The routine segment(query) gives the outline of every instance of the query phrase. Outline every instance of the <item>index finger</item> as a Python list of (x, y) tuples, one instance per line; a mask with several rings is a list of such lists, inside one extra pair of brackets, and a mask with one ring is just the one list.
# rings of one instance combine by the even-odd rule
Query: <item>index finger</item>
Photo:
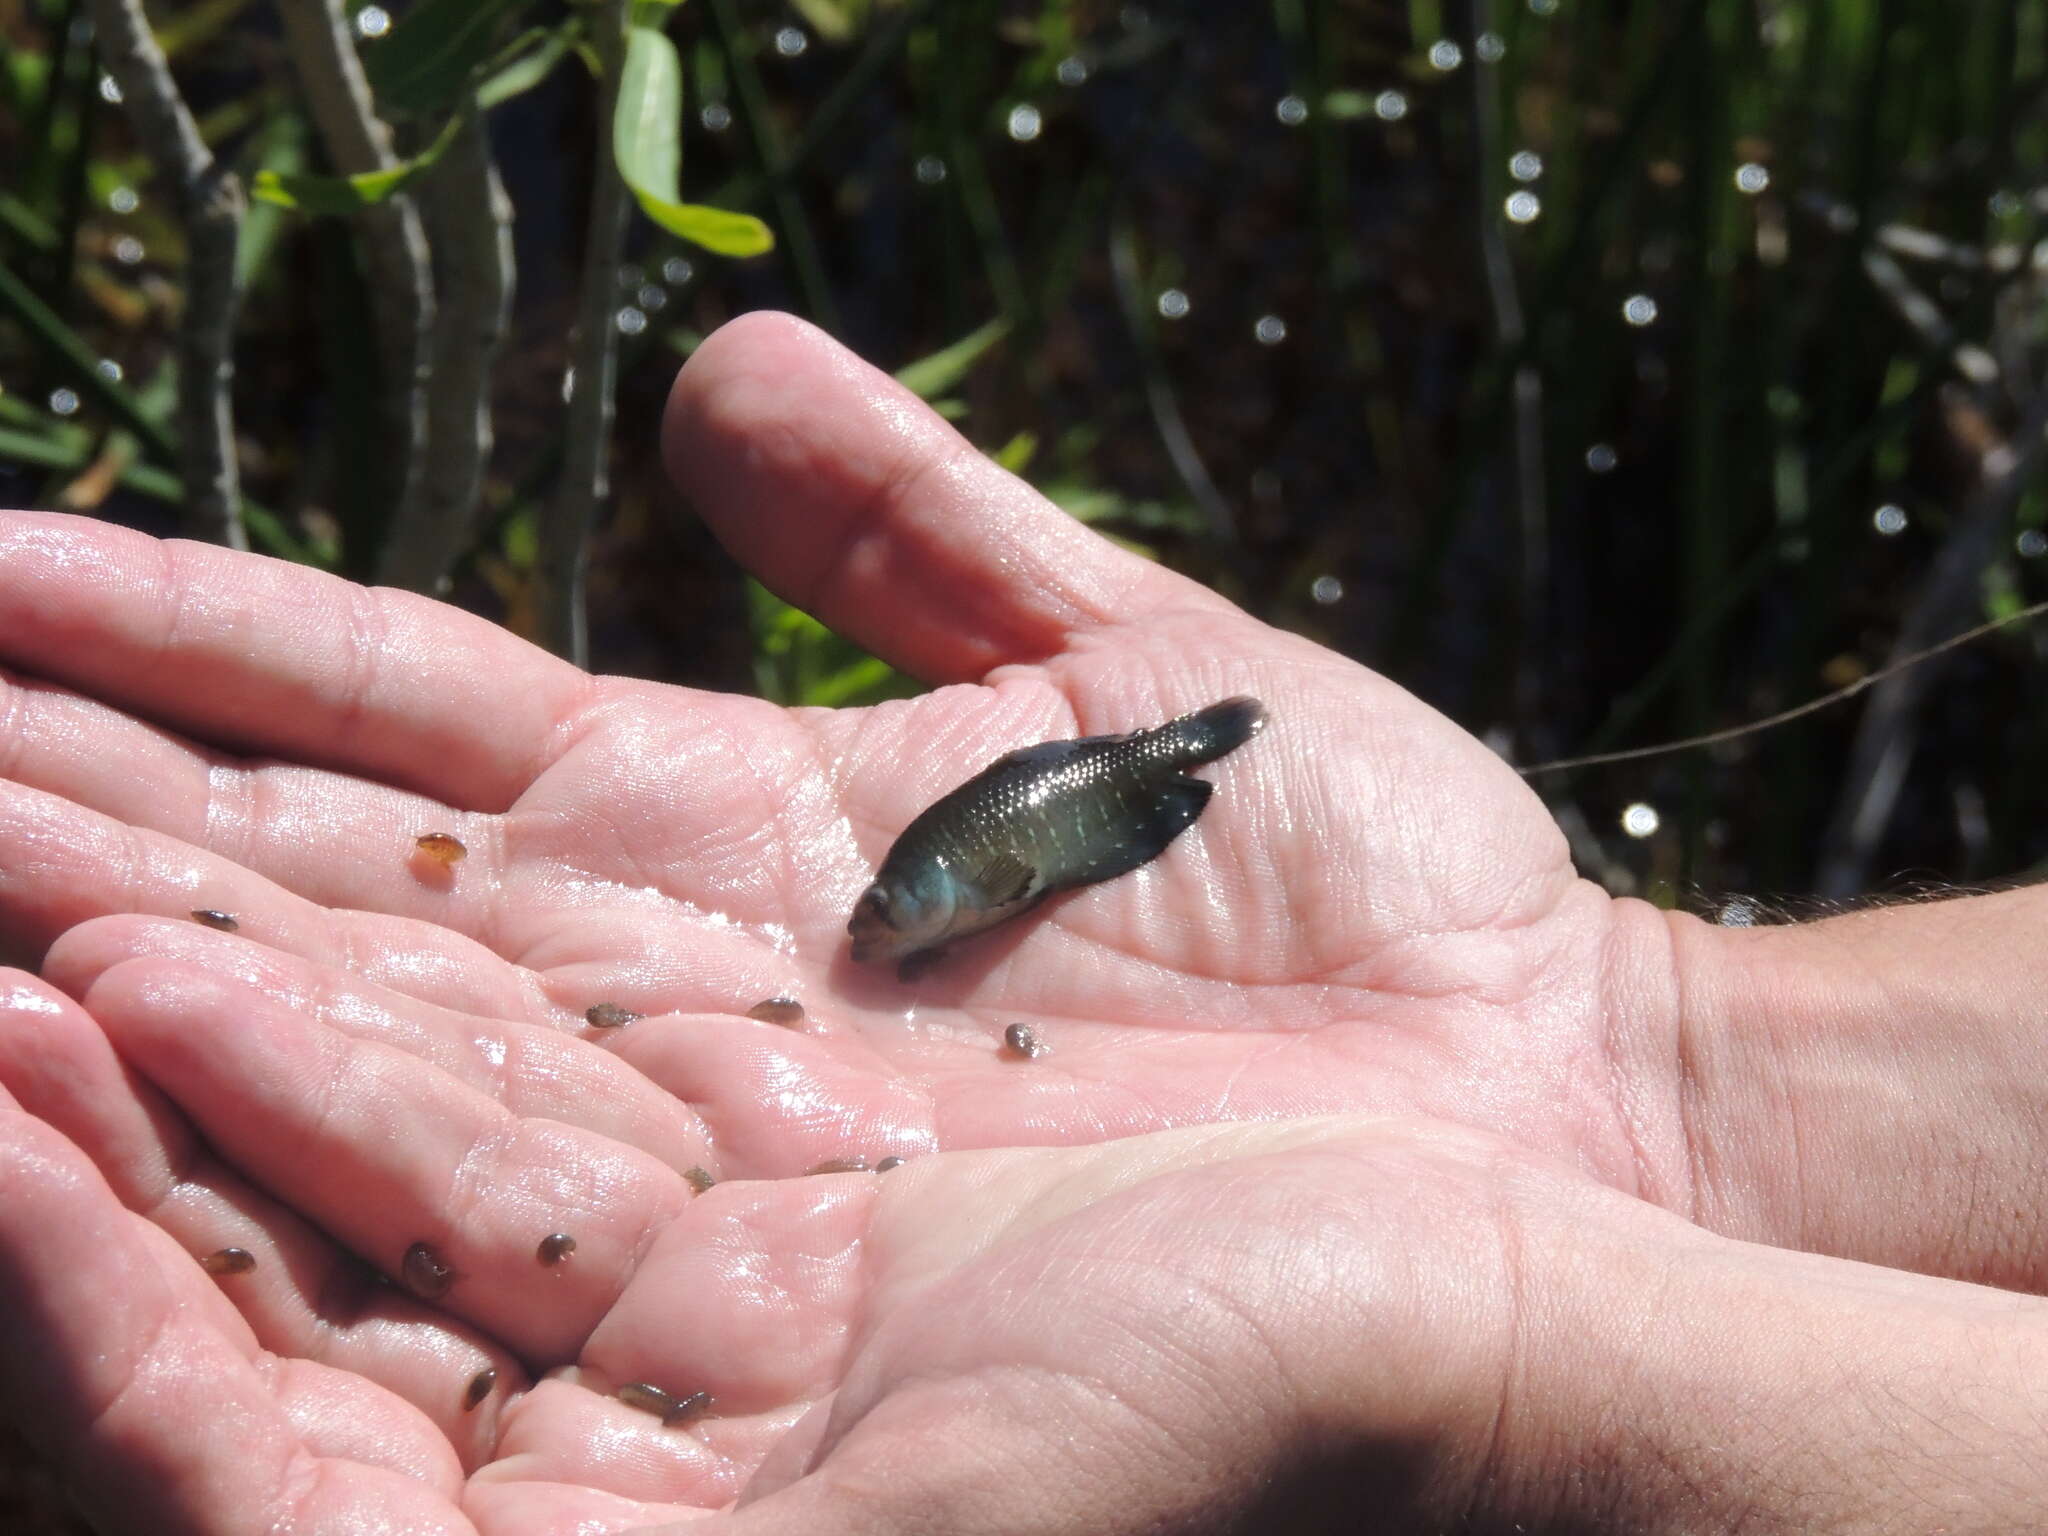
[(362, 774), (477, 810), (504, 810), (544, 765), (553, 742), (589, 696), (590, 677), (483, 619), (413, 593), (364, 587), (288, 562), (179, 540), (161, 541), (88, 518), (46, 513), (0, 512), (0, 662), (58, 681), (219, 745)]

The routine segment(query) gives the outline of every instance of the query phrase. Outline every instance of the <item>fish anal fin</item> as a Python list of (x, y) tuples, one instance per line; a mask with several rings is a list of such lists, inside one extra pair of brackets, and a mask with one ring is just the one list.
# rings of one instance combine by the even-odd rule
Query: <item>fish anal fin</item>
[(1086, 865), (1072, 873), (1063, 884), (1088, 885), (1120, 876), (1155, 858), (1199, 817), (1214, 791), (1213, 783), (1177, 774), (1151, 792), (1152, 798), (1142, 815), (1131, 818), (1123, 835), (1097, 853)]

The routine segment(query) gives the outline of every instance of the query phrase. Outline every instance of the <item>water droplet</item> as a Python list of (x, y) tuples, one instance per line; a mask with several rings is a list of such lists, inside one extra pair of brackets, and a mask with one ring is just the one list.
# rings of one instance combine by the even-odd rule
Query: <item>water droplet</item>
[(1895, 504), (1887, 503), (1878, 507), (1872, 515), (1872, 526), (1879, 535), (1889, 537), (1898, 535), (1907, 528), (1909, 520), (1906, 511)]
[(139, 205), (139, 195), (133, 187), (124, 184), (115, 186), (107, 195), (107, 204), (110, 210), (118, 214), (126, 215), (134, 212)]
[(1505, 43), (1499, 34), (1490, 31), (1479, 34), (1474, 43), (1475, 54), (1482, 63), (1497, 63), (1505, 54)]
[(573, 400), (575, 388), (575, 368), (571, 366), (565, 369), (561, 389), (561, 399), (566, 404)]
[(1588, 448), (1584, 457), (1585, 464), (1592, 473), (1604, 475), (1613, 471), (1618, 466), (1618, 455), (1613, 447), (1605, 443), (1595, 443)]
[(359, 37), (372, 40), (384, 37), (391, 29), (392, 19), (389, 13), (380, 5), (368, 4), (358, 11), (354, 19), (354, 27)]
[(51, 391), (48, 397), (48, 406), (53, 413), (60, 416), (69, 416), (77, 412), (80, 407), (80, 399), (76, 392), (67, 387), (59, 387)]
[(1532, 150), (1521, 150), (1512, 155), (1509, 162), (1509, 173), (1516, 181), (1531, 182), (1536, 180), (1542, 175), (1544, 167), (1541, 156)]
[(708, 102), (699, 111), (700, 124), (708, 131), (714, 133), (724, 133), (732, 124), (732, 114), (730, 109), (724, 102)]
[(1447, 72), (1457, 69), (1463, 62), (1463, 52), (1458, 43), (1448, 38), (1440, 39), (1431, 45), (1427, 54), (1428, 62), (1436, 69)]
[(1268, 314), (1258, 318), (1254, 326), (1254, 337), (1261, 344), (1271, 346), (1287, 339), (1288, 329), (1285, 321), (1278, 315)]
[(808, 48), (808, 37), (800, 28), (793, 26), (785, 26), (778, 29), (774, 36), (774, 46), (778, 54), (789, 59), (802, 55)]
[(1344, 594), (1344, 588), (1340, 579), (1332, 574), (1324, 574), (1315, 578), (1311, 585), (1310, 594), (1313, 601), (1319, 605), (1330, 606), (1340, 601)]
[(1059, 61), (1055, 69), (1055, 76), (1059, 83), (1068, 87), (1076, 87), (1085, 82), (1089, 72), (1086, 62), (1078, 56), (1070, 55)]
[(1309, 114), (1307, 101), (1299, 95), (1290, 93), (1280, 98), (1275, 106), (1275, 116), (1282, 125), (1291, 127), (1298, 126), (1305, 122)]
[(1620, 820), (1621, 829), (1632, 838), (1646, 838), (1654, 834), (1661, 826), (1661, 819), (1654, 807), (1642, 802), (1634, 802), (1623, 810)]
[(924, 155), (917, 160), (914, 167), (915, 178), (921, 183), (927, 185), (935, 185), (944, 181), (948, 173), (946, 163), (936, 155)]
[(1157, 311), (1165, 319), (1176, 320), (1186, 317), (1191, 307), (1189, 297), (1182, 291), (1176, 288), (1164, 289), (1157, 297), (1156, 302)]
[(1636, 294), (1628, 297), (1622, 307), (1623, 318), (1632, 326), (1643, 327), (1652, 324), (1658, 317), (1658, 308), (1653, 298), (1644, 294)]
[(110, 358), (101, 358), (95, 365), (95, 370), (102, 379), (117, 383), (123, 379), (124, 373), (122, 366), (117, 360)]
[(1509, 221), (1518, 224), (1527, 224), (1534, 221), (1541, 213), (1541, 203), (1536, 194), (1525, 190), (1519, 190), (1509, 195), (1504, 202), (1504, 212)]
[(671, 256), (663, 262), (661, 270), (663, 280), (673, 286), (680, 286), (690, 281), (694, 274), (694, 268), (688, 260), (679, 256)]
[(637, 335), (644, 331), (647, 325), (647, 315), (635, 306), (624, 306), (616, 313), (615, 322), (620, 333), (628, 336)]
[(1389, 89), (1379, 93), (1374, 100), (1374, 111), (1379, 118), (1386, 121), (1399, 121), (1408, 114), (1409, 104), (1405, 94), (1397, 90)]
[(1770, 174), (1768, 168), (1760, 163), (1752, 161), (1739, 165), (1734, 173), (1734, 184), (1739, 191), (1751, 195), (1759, 194), (1770, 186)]
[(98, 92), (103, 101), (112, 104), (120, 104), (123, 100), (123, 93), (117, 81), (111, 75), (101, 74), (98, 84)]
[(112, 244), (112, 253), (117, 262), (131, 266), (138, 264), (144, 259), (145, 249), (142, 242), (133, 236), (124, 235), (117, 238)]
[(2030, 559), (2038, 558), (2048, 553), (2048, 535), (2037, 529), (2027, 529), (2020, 532), (2015, 539), (2015, 550), (2020, 557)]
[(1043, 125), (1042, 115), (1036, 107), (1027, 103), (1014, 106), (1007, 116), (1006, 127), (1009, 136), (1016, 142), (1028, 142), (1034, 140), (1040, 135)]

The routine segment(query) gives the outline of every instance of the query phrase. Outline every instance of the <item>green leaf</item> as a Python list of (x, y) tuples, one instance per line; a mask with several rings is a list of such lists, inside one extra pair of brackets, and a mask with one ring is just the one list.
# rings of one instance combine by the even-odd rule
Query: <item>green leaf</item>
[(865, 3), (848, 4), (843, 0), (793, 0), (794, 7), (823, 39), (831, 43), (844, 43), (853, 35), (866, 9)]
[(907, 365), (895, 373), (896, 380), (924, 400), (930, 401), (957, 385), (988, 350), (1008, 333), (1008, 322), (999, 316), (945, 347)]
[(671, 39), (653, 26), (629, 27), (613, 123), (614, 156), (620, 172), (646, 216), (671, 233), (717, 254), (741, 257), (761, 254), (773, 248), (773, 236), (764, 223), (752, 215), (681, 202), (679, 190), (683, 83), (682, 63)]
[(473, 73), (491, 57), (502, 18), (533, 0), (426, 0), (403, 18), (383, 41), (365, 52), (365, 69), (380, 104), (403, 111), (424, 114), (450, 107), (467, 87)]
[(554, 29), (530, 29), (492, 62), (476, 90), (477, 103), (485, 112), (540, 84), (581, 38), (581, 23), (574, 19)]
[(463, 124), (462, 114), (452, 117), (424, 152), (389, 169), (341, 177), (306, 174), (284, 174), (268, 169), (258, 171), (252, 183), (252, 195), (257, 199), (313, 215), (348, 215), (386, 200), (434, 166)]
[(1019, 432), (1007, 443), (989, 455), (996, 464), (1013, 474), (1022, 476), (1035, 455), (1038, 445), (1037, 434), (1028, 430)]

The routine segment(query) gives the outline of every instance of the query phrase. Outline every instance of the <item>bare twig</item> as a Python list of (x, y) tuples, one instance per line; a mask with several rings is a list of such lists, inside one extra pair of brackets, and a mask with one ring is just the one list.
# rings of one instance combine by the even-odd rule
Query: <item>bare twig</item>
[(561, 480), (541, 519), (538, 534), (538, 573), (543, 638), (551, 650), (582, 667), (589, 663), (585, 593), (589, 538), (597, 507), (608, 491), (607, 465), (614, 406), (617, 359), (617, 273), (630, 207), (627, 188), (615, 162), (613, 128), (628, 9), (627, 0), (608, 0), (594, 34), (604, 64), (599, 123), (584, 255)]
[[(363, 248), (382, 379), (380, 409), (391, 453), (380, 462), (394, 529), (405, 529), (417, 519), (423, 492), (426, 433), (427, 342), (433, 323), (434, 300), (428, 244), (417, 210), (408, 196), (399, 194), (369, 206), (355, 216)], [(354, 46), (342, 0), (280, 0), (287, 41), (317, 131), (335, 169), (346, 176), (391, 169), (398, 164), (388, 128), (376, 115), (368, 83)]]
[(242, 550), (248, 547), (242, 518), (232, 416), (232, 340), (240, 297), (234, 259), (246, 201), (238, 178), (214, 160), (169, 71), (167, 60), (151, 33), (138, 0), (93, 0), (94, 23), (103, 64), (119, 87), (139, 141), (161, 175), (174, 186), (189, 245), (179, 352), (180, 461), (185, 485), (184, 528), (191, 535)]
[(1932, 667), (1900, 672), (1896, 662), (1925, 646), (1929, 636), (1951, 625), (1973, 602), (1982, 573), (2012, 519), (2015, 507), (2048, 456), (2048, 385), (2037, 388), (2011, 445), (2000, 443), (1981, 456), (1978, 481), (1900, 627), (1883, 686), (1875, 693), (1854, 738), (1839, 800), (1821, 846), (1817, 891), (1828, 896), (1852, 895), (1865, 885), (1870, 864), (1887, 827), (1916, 744), (1919, 711), (1937, 671)]
[(439, 303), (432, 341), (432, 388), (428, 402), (428, 441), (433, 449), (426, 464), (423, 515), (394, 527), (382, 553), (378, 579), (425, 592), (439, 591), (475, 526), (477, 502), (493, 442), (490, 390), (492, 365), (508, 327), (514, 275), (512, 209), (491, 156), (485, 122), (472, 99), (463, 125), (434, 169), (424, 207), (438, 265)]

